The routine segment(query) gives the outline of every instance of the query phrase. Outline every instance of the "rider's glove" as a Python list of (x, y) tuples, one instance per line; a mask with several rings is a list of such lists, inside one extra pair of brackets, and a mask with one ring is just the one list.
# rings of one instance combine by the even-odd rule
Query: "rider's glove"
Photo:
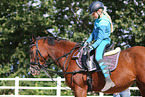
[(86, 40), (85, 43), (84, 42), (83, 46), (87, 46), (88, 44), (88, 42)]
[(89, 46), (89, 52), (93, 50), (95, 48), (93, 46)]

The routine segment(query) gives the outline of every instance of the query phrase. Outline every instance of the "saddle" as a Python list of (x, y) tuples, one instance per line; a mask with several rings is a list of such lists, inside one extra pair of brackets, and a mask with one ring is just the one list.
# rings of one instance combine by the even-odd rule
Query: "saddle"
[[(100, 71), (101, 71), (101, 70), (98, 63), (95, 58), (95, 50), (97, 49), (90, 51), (92, 52), (88, 52), (87, 45), (86, 46), (80, 47), (79, 50), (78, 50), (74, 53), (72, 58), (75, 59), (77, 64), (81, 69), (88, 70), (87, 64), (90, 64), (91, 61), (91, 64), (96, 65), (97, 69), (95, 72)], [(121, 51), (121, 50), (118, 46), (115, 50), (114, 47), (115, 43), (112, 43), (110, 46), (109, 44), (107, 45), (106, 46), (104, 50), (103, 57), (103, 61), (107, 63), (109, 70), (112, 71), (116, 69), (118, 61), (119, 55)], [(90, 72), (87, 72), (87, 78), (88, 92), (91, 91), (92, 91), (92, 77)]]
[[(76, 60), (77, 65), (82, 69), (88, 70), (86, 69), (88, 68), (87, 65), (88, 64), (90, 63), (87, 61), (91, 60), (92, 64), (95, 65), (96, 65), (98, 71), (99, 69), (100, 71), (100, 68), (97, 61), (96, 62), (95, 55), (95, 50), (97, 49), (90, 51), (92, 52), (88, 52), (88, 46), (84, 46), (82, 47), (74, 53), (72, 58), (75, 60)], [(115, 69), (117, 66), (119, 55), (121, 50), (120, 47), (118, 47), (115, 49), (114, 50), (115, 43), (110, 44), (112, 45), (108, 44), (108, 46), (107, 44), (104, 50), (103, 56), (103, 60), (105, 63), (106, 61), (110, 70), (111, 71), (115, 70)]]

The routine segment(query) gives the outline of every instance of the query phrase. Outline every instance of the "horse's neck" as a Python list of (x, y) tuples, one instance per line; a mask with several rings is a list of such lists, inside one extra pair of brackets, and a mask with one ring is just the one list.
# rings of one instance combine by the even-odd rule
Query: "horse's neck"
[[(60, 58), (59, 61), (58, 59), (59, 65), (61, 68), (62, 68), (65, 63), (67, 56), (63, 57), (62, 57), (63, 56), (71, 51), (71, 49), (73, 49), (76, 44), (77, 43), (73, 42), (61, 40), (62, 41), (57, 42), (59, 41), (55, 42), (55, 44), (53, 47), (52, 45), (50, 49), (51, 49), (50, 53), (51, 51), (51, 56), (53, 60), (55, 60), (59, 58)], [(61, 58), (59, 57), (61, 57), (63, 58)]]
[(68, 53), (72, 50), (70, 49), (73, 49), (76, 44), (75, 42), (67, 41), (61, 40), (63, 41), (58, 42), (55, 47), (54, 49), (55, 49), (58, 54), (59, 52), (59, 56), (63, 56), (63, 55)]

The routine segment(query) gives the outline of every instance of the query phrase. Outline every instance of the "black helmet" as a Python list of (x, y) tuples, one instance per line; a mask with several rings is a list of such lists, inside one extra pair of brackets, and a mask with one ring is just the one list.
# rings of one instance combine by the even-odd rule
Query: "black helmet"
[(98, 1), (93, 1), (89, 7), (89, 11), (90, 13), (88, 14), (92, 14), (94, 12), (100, 10), (98, 9), (103, 9), (104, 11), (104, 4), (102, 2)]

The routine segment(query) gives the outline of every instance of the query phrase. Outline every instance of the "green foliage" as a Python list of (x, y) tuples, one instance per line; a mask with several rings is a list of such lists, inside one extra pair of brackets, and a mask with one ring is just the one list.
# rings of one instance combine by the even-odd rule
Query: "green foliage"
[[(36, 76), (32, 76), (29, 72), (29, 46), (31, 42), (31, 38), (33, 34), (37, 36), (47, 36), (47, 35), (60, 37), (68, 39), (72, 41), (78, 42), (82, 42), (86, 38), (88, 38), (93, 29), (93, 25), (94, 19), (88, 15), (88, 8), (92, 0), (35, 0), (1, 0), (0, 3), (0, 48), (0, 78), (10, 77), (11, 78), (16, 76), (23, 77), (42, 77), (44, 78), (48, 76), (42, 71), (41, 71), (40, 75)], [(115, 31), (111, 34), (111, 38), (116, 44), (116, 46), (122, 47), (122, 49), (126, 48), (130, 46), (140, 45), (141, 46), (145, 46), (145, 22), (144, 24), (145, 16), (145, 5), (143, 0), (121, 0), (117, 1), (111, 0), (101, 0), (107, 8), (107, 12), (111, 15), (114, 26)], [(9, 90), (4, 91), (0, 93), (11, 93), (14, 91)], [(60, 70), (53, 64), (51, 68), (55, 67), (56, 70)], [(53, 77), (57, 77), (59, 75), (52, 74)], [(10, 83), (4, 82), (5, 85)], [(39, 91), (38, 89), (35, 93)], [(26, 84), (28, 83), (23, 83)]]
[[(145, 6), (143, 1), (141, 0), (136, 0), (138, 1), (132, 0), (120, 0), (112, 3), (111, 5), (109, 2), (107, 6), (109, 6), (108, 9), (110, 10), (110, 14), (112, 18), (114, 25), (115, 30), (112, 36), (113, 36), (113, 41), (114, 41), (120, 45), (124, 48), (128, 45), (133, 46), (138, 46), (136, 45), (145, 46), (144, 33), (145, 31), (144, 26), (145, 28), (145, 23), (143, 21), (145, 18)], [(126, 45), (121, 45), (121, 43), (123, 43)]]

